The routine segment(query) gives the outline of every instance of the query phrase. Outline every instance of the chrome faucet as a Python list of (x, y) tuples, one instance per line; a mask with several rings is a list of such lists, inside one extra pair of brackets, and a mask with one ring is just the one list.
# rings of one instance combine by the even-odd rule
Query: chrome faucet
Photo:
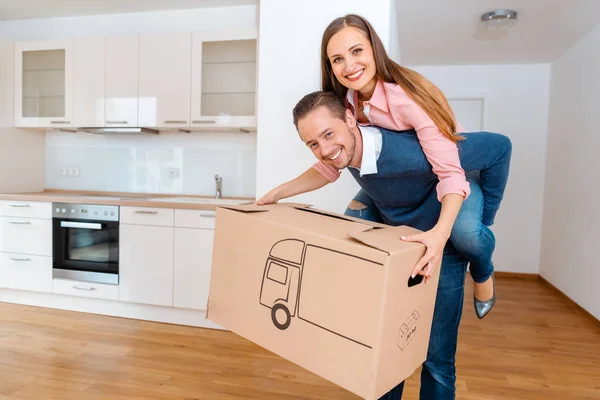
[(215, 175), (216, 191), (216, 198), (218, 199), (222, 198), (222, 177), (221, 177), (217, 174)]

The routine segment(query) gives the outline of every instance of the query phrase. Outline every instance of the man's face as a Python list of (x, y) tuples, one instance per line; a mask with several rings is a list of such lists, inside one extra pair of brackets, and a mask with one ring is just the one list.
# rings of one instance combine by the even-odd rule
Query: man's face
[(346, 111), (346, 119), (344, 120), (334, 117), (330, 111), (324, 106), (321, 106), (312, 111), (298, 121), (298, 130), (301, 138), (313, 153), (317, 159), (340, 170), (345, 168), (351, 163), (355, 156), (356, 140), (354, 133), (352, 131), (356, 123), (350, 111)]

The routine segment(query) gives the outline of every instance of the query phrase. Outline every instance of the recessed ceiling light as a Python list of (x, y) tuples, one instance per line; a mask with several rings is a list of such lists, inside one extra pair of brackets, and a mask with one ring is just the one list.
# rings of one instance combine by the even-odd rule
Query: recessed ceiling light
[(483, 26), (489, 29), (507, 29), (517, 24), (517, 12), (513, 10), (505, 9), (498, 9), (496, 10), (484, 13), (481, 17), (481, 22)]

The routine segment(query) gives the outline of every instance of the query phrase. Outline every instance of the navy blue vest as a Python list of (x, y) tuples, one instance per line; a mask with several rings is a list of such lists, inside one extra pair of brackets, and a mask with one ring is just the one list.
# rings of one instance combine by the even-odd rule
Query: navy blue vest
[(406, 225), (425, 231), (431, 229), (437, 222), (441, 209), (441, 204), (437, 199), (436, 185), (439, 181), (427, 160), (414, 130), (402, 131), (391, 131), (378, 127), (382, 135), (382, 148), (377, 163), (378, 173), (360, 176), (359, 171), (352, 167), (347, 168), (361, 187), (373, 200), (381, 213), (384, 223), (395, 226)]

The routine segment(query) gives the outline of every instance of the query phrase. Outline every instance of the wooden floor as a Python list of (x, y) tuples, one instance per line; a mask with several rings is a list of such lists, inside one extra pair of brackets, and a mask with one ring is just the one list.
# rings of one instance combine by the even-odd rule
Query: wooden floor
[[(157, 400), (162, 399), (201, 400), (251, 399), (270, 400), (330, 399), (359, 400), (356, 396), (228, 332), (209, 330), (0, 303), (0, 399), (73, 400), (121, 399)], [(488, 317), (481, 321), (476, 319), (472, 306), (471, 286), (468, 285), (457, 358), (458, 376), (458, 399), (496, 400), (537, 399), (551, 400), (600, 399), (600, 327), (542, 282), (497, 278), (499, 303)], [(407, 382), (404, 399), (418, 399), (418, 373)]]

